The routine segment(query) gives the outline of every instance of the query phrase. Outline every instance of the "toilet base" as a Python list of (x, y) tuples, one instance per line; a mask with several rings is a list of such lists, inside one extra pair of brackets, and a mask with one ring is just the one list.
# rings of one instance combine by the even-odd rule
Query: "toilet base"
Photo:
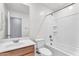
[(36, 53), (39, 54), (39, 56), (52, 56), (52, 52), (47, 48), (43, 47), (44, 48), (40, 48), (37, 52), (36, 50)]
[(42, 54), (38, 51), (36, 51), (37, 54)]

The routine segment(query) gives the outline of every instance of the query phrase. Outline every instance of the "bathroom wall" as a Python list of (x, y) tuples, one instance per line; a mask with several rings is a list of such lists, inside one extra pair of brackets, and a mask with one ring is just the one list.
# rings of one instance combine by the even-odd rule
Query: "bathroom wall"
[(58, 28), (57, 29), (58, 32), (55, 40), (54, 41), (54, 46), (62, 51), (63, 51), (68, 54), (71, 55), (79, 55), (79, 25), (78, 27), (79, 23), (79, 4), (75, 4), (71, 6), (74, 6), (72, 7), (68, 7), (62, 10), (55, 13), (54, 12), (54, 16), (53, 16), (57, 22), (58, 23), (56, 23)]
[[(29, 36), (29, 16), (27, 14), (21, 13), (14, 11), (10, 11), (12, 16), (22, 17), (23, 18), (22, 23), (22, 35), (23, 37), (28, 36)], [(3, 21), (1, 25), (2, 25), (2, 29), (0, 31), (0, 38), (1, 40), (6, 38), (6, 24), (5, 26), (7, 18), (6, 20), (5, 18), (5, 13), (7, 13), (7, 10), (4, 4), (2, 3), (0, 3), (0, 14), (1, 12), (3, 16), (4, 14), (3, 19)], [(0, 15), (1, 17), (1, 13)], [(1, 18), (0, 20), (2, 20)], [(6, 17), (7, 17), (7, 16), (6, 15)]]
[(45, 39), (46, 44), (45, 42), (46, 45), (50, 45), (50, 43), (52, 43), (53, 46), (53, 41), (52, 41), (50, 41), (49, 35), (50, 36), (51, 34), (52, 38), (52, 39), (53, 40), (53, 34), (54, 30), (53, 32), (53, 26), (56, 26), (56, 23), (54, 19), (53, 15), (49, 15), (47, 16), (46, 16), (44, 21), (41, 27), (39, 34), (41, 34), (40, 37), (44, 39)]
[(10, 16), (22, 18), (22, 37), (30, 36), (29, 35), (29, 15), (27, 14), (22, 13), (15, 11), (10, 10), (9, 14), (10, 12)]
[[(4, 4), (2, 3), (0, 3), (0, 14), (1, 12), (0, 16), (4, 19), (0, 19), (2, 22), (0, 22), (0, 26), (1, 24), (2, 26), (0, 30), (0, 40), (4, 38), (5, 38), (5, 13)], [(2, 14), (2, 15), (1, 16), (1, 14)]]
[[(45, 22), (46, 16), (44, 16), (51, 12), (51, 10), (44, 6), (39, 3), (40, 4), (36, 3), (35, 4), (31, 4), (30, 7), (30, 34), (31, 38), (35, 39), (36, 38), (44, 38), (45, 40), (45, 37), (42, 37), (47, 33), (45, 33), (47, 30), (45, 29), (42, 31), (42, 29), (41, 29), (44, 24), (43, 22)], [(49, 23), (44, 23), (47, 25)], [(43, 31), (44, 31), (45, 31), (44, 33)], [(46, 20), (46, 22), (47, 22), (47, 21)], [(42, 24), (42, 25), (41, 26), (41, 24)]]

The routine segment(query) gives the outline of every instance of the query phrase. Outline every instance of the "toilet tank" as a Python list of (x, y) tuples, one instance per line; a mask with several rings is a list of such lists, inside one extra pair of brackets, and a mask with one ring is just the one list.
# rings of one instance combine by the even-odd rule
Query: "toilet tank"
[(35, 39), (36, 43), (36, 45), (39, 49), (40, 48), (44, 47), (45, 43), (45, 40), (43, 39)]

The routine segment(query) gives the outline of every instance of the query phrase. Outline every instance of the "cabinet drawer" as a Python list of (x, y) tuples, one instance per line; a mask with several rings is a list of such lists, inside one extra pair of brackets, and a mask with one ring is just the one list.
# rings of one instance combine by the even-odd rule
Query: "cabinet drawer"
[(27, 54), (31, 52), (34, 52), (34, 46), (32, 45), (33, 46), (29, 46), (27, 47), (21, 48), (14, 50), (9, 51), (1, 53), (0, 52), (0, 56), (21, 56), (25, 54)]

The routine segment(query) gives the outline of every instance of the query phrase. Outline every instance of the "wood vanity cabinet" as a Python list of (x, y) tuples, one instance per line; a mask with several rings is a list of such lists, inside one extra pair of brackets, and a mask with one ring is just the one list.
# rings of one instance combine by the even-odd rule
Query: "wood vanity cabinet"
[(30, 45), (32, 46), (29, 46), (17, 49), (5, 52), (0, 53), (0, 56), (34, 56), (35, 54), (35, 50), (34, 45)]

